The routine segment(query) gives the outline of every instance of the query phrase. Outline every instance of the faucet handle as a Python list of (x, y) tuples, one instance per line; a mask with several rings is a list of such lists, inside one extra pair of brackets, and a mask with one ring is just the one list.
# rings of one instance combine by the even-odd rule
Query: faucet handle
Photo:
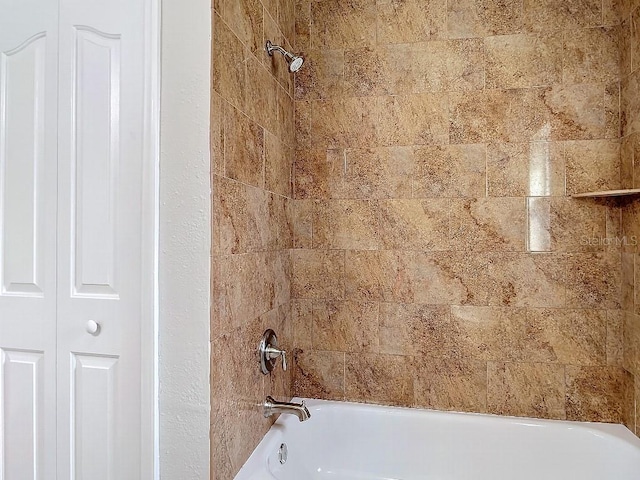
[(268, 360), (276, 359), (281, 356), (282, 360), (283, 370), (287, 371), (286, 351), (272, 346), (267, 346), (265, 349), (266, 356)]
[(277, 336), (273, 330), (269, 329), (265, 331), (258, 347), (258, 353), (262, 374), (268, 374), (275, 368), (278, 358), (281, 357), (282, 361), (283, 370), (287, 371), (286, 350), (278, 348)]

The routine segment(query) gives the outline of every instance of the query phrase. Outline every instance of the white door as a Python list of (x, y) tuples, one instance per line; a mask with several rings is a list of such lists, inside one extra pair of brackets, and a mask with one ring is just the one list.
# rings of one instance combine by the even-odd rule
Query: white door
[[(150, 251), (143, 251), (142, 180), (144, 150), (144, 64), (144, 2), (140, 0), (60, 0), (59, 138), (58, 169), (58, 421), (59, 478), (85, 480), (132, 480), (141, 478), (141, 377), (142, 259)], [(99, 331), (89, 333), (96, 323)]]
[(0, 479), (54, 479), (56, 470), (56, 235), (57, 61), (57, 4), (47, 0), (3, 0), (0, 5), (0, 362)]
[[(2, 104), (2, 181), (1, 219), (2, 287), (0, 302), (0, 345), (3, 357), (0, 386), (2, 424), (0, 480), (44, 479), (121, 480), (149, 478), (153, 435), (151, 386), (153, 371), (152, 327), (153, 251), (153, 166), (149, 152), (150, 131), (149, 46), (148, 2), (137, 0), (0, 0), (0, 33)], [(17, 14), (23, 15), (25, 29), (21, 29)], [(44, 49), (50, 39), (53, 50)]]

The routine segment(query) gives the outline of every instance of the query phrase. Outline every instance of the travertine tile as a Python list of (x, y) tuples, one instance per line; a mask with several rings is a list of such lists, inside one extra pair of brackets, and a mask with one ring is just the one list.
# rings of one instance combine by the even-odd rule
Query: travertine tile
[(434, 359), (430, 357), (417, 357), (415, 361), (416, 376), (414, 382), (415, 406), (440, 410), (447, 410), (477, 412), (486, 412), (487, 386), (487, 373), (486, 362), (467, 359)]
[(598, 0), (567, 0), (562, 2), (558, 2), (553, 0), (523, 0), (524, 20), (525, 28), (530, 31), (545, 31), (543, 32), (563, 30), (574, 28), (582, 28), (600, 26), (602, 23), (602, 1)]
[(489, 279), (486, 258), (479, 255), (470, 256), (465, 252), (450, 252), (414, 252), (404, 257), (407, 263), (406, 276), (407, 285), (413, 299), (418, 303), (460, 305), (473, 304), (487, 304)]
[(634, 310), (633, 310), (636, 315), (640, 315), (640, 255), (635, 253), (634, 260), (634, 271), (635, 275), (634, 286)]
[(249, 321), (279, 305), (290, 302), (290, 293), (291, 263), (288, 252), (260, 252), (248, 254), (223, 256), (218, 259), (219, 280), (214, 285), (214, 304), (212, 308), (221, 325), (225, 332), (229, 329), (244, 325)]
[(312, 340), (313, 348), (317, 350), (326, 350), (348, 352), (378, 352), (378, 325), (379, 307), (378, 303), (372, 302), (340, 301), (314, 301), (313, 306)]
[(619, 80), (620, 61), (619, 56), (619, 29), (615, 27), (602, 27), (564, 31), (562, 80), (564, 84), (578, 83), (601, 82), (610, 82)]
[(619, 73), (621, 78), (627, 76), (632, 70), (632, 30), (631, 19), (628, 15), (623, 18), (619, 28)]
[(503, 198), (477, 198), (451, 201), (451, 212), (450, 235), (452, 249), (456, 250), (477, 251), (524, 251), (526, 235), (526, 204), (523, 198), (501, 197)]
[(634, 266), (635, 254), (631, 253), (622, 253), (621, 258), (621, 308), (625, 311), (630, 312), (634, 312), (634, 291), (635, 287)]
[(631, 34), (631, 67), (630, 71), (636, 71), (640, 65), (640, 10), (637, 8), (632, 11), (630, 16)]
[(487, 58), (486, 69), (486, 88), (522, 88), (547, 85), (558, 83), (562, 80), (563, 53), (562, 40), (562, 35), (558, 33), (541, 35), (529, 34), (506, 35), (489, 37), (484, 40)]
[(544, 254), (534, 254), (510, 252), (488, 254), (488, 260), (486, 266), (486, 285), (489, 305), (543, 307), (563, 307), (565, 303), (565, 261), (564, 256)]
[(285, 91), (291, 96), (293, 92), (294, 82), (293, 76), (290, 73), (288, 63), (281, 58), (279, 54), (269, 56), (264, 54), (265, 43), (268, 39), (274, 44), (282, 46), (285, 50), (289, 51), (293, 50), (289, 41), (283, 34), (277, 23), (277, 19), (267, 13), (264, 15), (263, 30), (263, 40), (261, 44), (261, 48), (256, 54), (263, 63), (267, 69)]
[(312, 350), (313, 302), (313, 300), (305, 299), (293, 299), (291, 302), (291, 322), (294, 330), (293, 347), (298, 349), (307, 350)]
[(333, 98), (338, 98), (342, 96), (344, 92), (345, 56), (344, 50), (326, 50), (306, 50), (299, 53), (305, 60), (303, 66), (295, 75), (295, 96), (296, 100), (311, 100)]
[[(295, 127), (290, 116), (289, 76), (279, 77), (276, 124), (283, 117), (287, 126), (265, 127), (283, 146), (295, 139), (294, 204), (277, 208), (291, 211), (294, 268), (291, 292), (301, 304), (293, 303), (291, 317), (310, 333), (294, 332), (307, 354), (336, 352), (332, 366), (308, 366), (298, 394), (344, 399), (348, 399), (436, 408), (561, 418), (565, 417), (565, 364), (587, 369), (624, 366), (640, 371), (640, 327), (628, 318), (625, 326), (620, 308), (636, 309), (634, 267), (637, 246), (623, 240), (640, 234), (635, 201), (574, 200), (564, 196), (576, 192), (634, 184), (635, 133), (640, 109), (632, 56), (631, 6), (617, 0), (532, 1), (472, 0), (358, 0), (347, 2), (296, 0), (296, 48), (308, 60), (296, 80)], [(572, 416), (588, 418), (603, 393), (601, 386), (575, 388), (571, 386)], [(213, 317), (219, 323), (237, 315), (236, 295), (214, 302)], [(265, 8), (281, 36), (288, 29), (279, 0), (268, 0)], [(255, 91), (256, 101), (246, 115), (262, 127), (269, 105)], [(630, 410), (621, 390), (603, 402), (605, 413), (617, 402)], [(618, 50), (626, 48), (628, 71), (619, 66)], [(266, 384), (285, 391), (286, 379), (278, 377)], [(626, 253), (625, 297), (623, 293), (621, 249)], [(627, 18), (629, 43), (625, 48), (625, 29), (617, 24)], [(252, 204), (233, 213), (253, 216)], [(260, 246), (273, 237), (258, 234)], [(295, 128), (295, 136), (284, 137), (289, 128)]]
[(396, 405), (409, 406), (413, 404), (414, 393), (413, 388), (413, 380), (414, 376), (411, 357), (375, 354), (347, 354), (345, 361), (345, 400), (375, 403), (381, 402)]
[[(537, 336), (539, 345), (525, 343), (527, 351), (522, 352), (522, 361), (550, 361), (563, 364), (580, 365), (603, 365), (607, 363), (608, 345), (608, 328), (607, 311), (590, 309), (528, 309), (526, 314), (527, 340)], [(547, 350), (548, 355), (541, 356), (536, 353), (542, 350)]]
[(604, 138), (606, 131), (606, 119), (604, 105), (603, 86), (591, 84), (569, 85), (555, 86), (544, 92), (544, 102), (551, 114), (550, 123), (551, 121), (552, 138), (556, 140), (583, 140)]
[(636, 201), (625, 204), (622, 208), (622, 228), (623, 236), (622, 251), (626, 253), (640, 253), (640, 202), (634, 202)]
[(566, 412), (568, 420), (594, 421), (599, 422), (625, 423), (631, 414), (630, 405), (633, 392), (632, 376), (620, 367), (582, 367), (566, 365)]
[(397, 43), (414, 43), (446, 37), (446, 1), (442, 0), (378, 0), (377, 7), (376, 35), (378, 44)]
[(606, 349), (607, 359), (607, 365), (616, 366), (623, 366), (624, 338), (624, 311), (620, 310), (607, 310), (607, 345)]
[(414, 176), (413, 147), (387, 147), (379, 148), (349, 149), (345, 151), (344, 162), (344, 174), (341, 182), (332, 182), (330, 186), (331, 198), (369, 199), (400, 198), (410, 198), (412, 194), (412, 180)]
[(295, 356), (294, 391), (296, 396), (337, 400), (344, 400), (344, 388), (345, 354), (341, 352), (321, 351), (316, 350), (308, 351), (297, 350)]
[(355, 48), (374, 45), (376, 37), (376, 29), (371, 27), (376, 24), (376, 0), (352, 0), (348, 2), (324, 2), (314, 1), (311, 5), (311, 43), (313, 48)]
[(448, 12), (448, 34), (450, 38), (479, 37), (517, 33), (521, 32), (523, 27), (523, 15), (522, 0), (516, 0), (507, 2), (498, 0), (461, 0), (454, 2), (447, 2)]
[(334, 299), (343, 299), (345, 276), (344, 252), (337, 251), (311, 250), (296, 249), (292, 251), (293, 275), (291, 282), (293, 298)]
[[(224, 99), (240, 109), (244, 108), (246, 87), (247, 85), (245, 60), (249, 54), (245, 47), (218, 15), (214, 15), (213, 42), (217, 47), (212, 51), (212, 89)], [(233, 51), (233, 55), (228, 54)]]
[(621, 134), (623, 137), (640, 131), (640, 69), (638, 69), (621, 80), (621, 90), (620, 94), (621, 110)]
[(387, 65), (387, 57), (385, 49), (366, 47), (358, 49), (345, 51), (344, 72), (344, 90), (345, 96), (368, 96), (385, 95), (389, 93), (388, 82), (389, 67)]
[(276, 100), (277, 108), (277, 126), (275, 134), (277, 135), (281, 142), (291, 147), (297, 146), (293, 134), (295, 126), (294, 101), (290, 93), (283, 88), (277, 88)]
[(223, 255), (290, 248), (292, 241), (292, 235), (287, 200), (260, 189), (242, 184), (226, 178), (214, 176), (213, 228), (214, 248), (214, 253), (219, 253)]
[(640, 411), (640, 407), (638, 401), (640, 398), (640, 381), (636, 375), (634, 378), (635, 389), (634, 387), (634, 396), (632, 400), (635, 401), (635, 409), (632, 410), (630, 417), (628, 421), (627, 427), (638, 436), (640, 436), (640, 427), (639, 423)]
[(247, 72), (246, 81), (246, 90), (245, 95), (248, 100), (244, 111), (250, 119), (275, 135), (278, 133), (277, 124), (278, 108), (277, 95), (273, 95), (278, 88), (277, 80), (273, 77), (263, 64), (253, 56), (249, 56), (246, 62), (246, 68)]
[(211, 93), (211, 104), (210, 108), (211, 118), (210, 134), (211, 144), (211, 172), (215, 175), (224, 175), (224, 102), (218, 94), (213, 91)]
[(437, 357), (443, 356), (455, 358), (461, 356), (456, 354), (458, 346), (456, 341), (455, 326), (452, 321), (447, 306), (410, 303), (394, 303), (384, 302), (380, 304), (379, 327), (379, 352), (385, 354), (414, 356), (419, 355)]
[(411, 45), (410, 70), (409, 74), (412, 78), (412, 91), (416, 93), (425, 92), (482, 90), (485, 85), (485, 48), (482, 39), (455, 39), (457, 40), (433, 41)]
[[(637, 148), (638, 140), (637, 140), (639, 134), (635, 133), (620, 139), (620, 188), (634, 188), (634, 171), (635, 155)], [(640, 161), (640, 156), (637, 160)]]
[(285, 37), (292, 43), (295, 36), (295, 0), (278, 0), (278, 23)]
[(407, 270), (408, 255), (403, 253), (384, 250), (385, 251), (345, 251), (345, 286), (347, 299), (412, 302), (413, 298)]
[(265, 188), (270, 191), (283, 196), (292, 197), (292, 173), (294, 153), (293, 149), (283, 144), (272, 134), (266, 133), (265, 136)]
[(262, 36), (263, 10), (263, 6), (259, 0), (240, 0), (236, 1), (224, 1), (220, 2), (221, 7), (219, 12), (222, 18), (235, 34), (241, 42), (255, 54), (263, 49)]
[[(486, 140), (497, 142), (526, 142), (542, 140), (548, 140), (552, 137), (550, 127), (552, 120), (551, 114), (545, 104), (545, 98), (546, 90), (542, 88), (528, 88), (530, 89), (492, 90), (486, 90), (486, 108), (485, 112), (487, 128)], [(599, 102), (602, 102), (602, 94)]]
[(426, 250), (435, 251), (448, 250), (450, 246), (450, 199), (433, 198), (424, 200), (409, 199), (405, 200), (382, 200), (377, 202), (377, 235), (383, 248), (397, 250)]
[(297, 200), (293, 202), (292, 212), (293, 232), (293, 248), (312, 248), (313, 242), (313, 217), (315, 200)]
[(637, 377), (640, 376), (640, 317), (629, 312), (625, 312), (624, 319), (624, 335), (623, 342), (624, 346), (623, 355), (623, 368)]
[(488, 139), (489, 135), (487, 123), (487, 111), (488, 107), (486, 91), (472, 91), (468, 92), (453, 92), (449, 93), (449, 120), (450, 124), (449, 133), (449, 142), (452, 144), (475, 144), (484, 142)]
[(603, 0), (602, 4), (603, 8), (603, 24), (609, 26), (614, 26), (620, 24), (622, 19), (627, 15), (624, 11), (624, 4), (628, 3), (628, 0)]
[(568, 194), (578, 193), (590, 191), (613, 190), (620, 188), (620, 140), (584, 140), (582, 141), (572, 141), (564, 142), (564, 147), (566, 167), (566, 186)]
[(296, 50), (306, 50), (310, 48), (311, 44), (311, 6), (312, 0), (295, 0), (295, 46)]
[(311, 137), (312, 133), (311, 126), (312, 108), (313, 102), (309, 101), (295, 101), (294, 124), (295, 128), (294, 135), (297, 149), (309, 148), (311, 145)]
[(487, 192), (489, 197), (554, 196), (563, 196), (565, 192), (565, 168), (563, 150), (563, 146), (556, 142), (534, 142), (530, 143), (491, 143), (487, 145)]
[(621, 130), (621, 121), (620, 114), (621, 110), (620, 105), (620, 82), (614, 82), (605, 86), (604, 104), (605, 126), (605, 138), (610, 139), (619, 139)]
[(320, 149), (299, 149), (295, 151), (294, 166), (294, 198), (299, 199), (326, 199), (330, 197), (330, 184), (342, 175), (342, 171), (344, 168), (344, 160), (340, 162), (340, 154), (344, 155), (343, 151)]
[(561, 419), (565, 418), (565, 398), (564, 366), (556, 364), (488, 362), (487, 409), (489, 413), (505, 415)]
[(434, 197), (483, 197), (486, 193), (486, 178), (485, 174), (486, 162), (486, 149), (484, 145), (478, 144), (468, 144), (466, 145), (451, 145), (418, 147), (414, 150), (415, 172), (413, 183), (413, 196), (417, 198)]
[(528, 246), (530, 251), (551, 251), (574, 252), (601, 251), (605, 250), (609, 242), (615, 242), (615, 238), (609, 238), (607, 232), (607, 207), (600, 204), (588, 203), (573, 199), (560, 197), (534, 197), (528, 199), (528, 213), (529, 217), (528, 228)]
[(325, 149), (329, 148), (358, 147), (367, 147), (376, 143), (376, 128), (378, 124), (377, 106), (368, 98), (346, 98), (337, 100), (322, 100), (314, 102), (312, 110), (311, 127), (313, 134), (311, 138), (312, 147)]
[(382, 97), (376, 97), (377, 123), (377, 134), (381, 145), (389, 146), (412, 145), (443, 144), (448, 143), (449, 134), (448, 115), (448, 99), (446, 95), (436, 94), (420, 94), (418, 95)]
[[(463, 306), (451, 306), (451, 312), (455, 335), (453, 341), (456, 346), (454, 351), (459, 352), (459, 358), (472, 358), (486, 361), (507, 360), (517, 360), (527, 356), (527, 352), (534, 351), (539, 355), (544, 347), (543, 342), (526, 329), (526, 310), (521, 308)], [(551, 356), (546, 354), (543, 359), (548, 360)]]
[(621, 259), (619, 253), (576, 253), (568, 255), (567, 272), (567, 306), (572, 307), (618, 309), (620, 305), (621, 285)]
[(329, 248), (337, 249), (375, 250), (381, 246), (378, 230), (376, 204), (368, 200), (338, 200), (331, 203), (331, 213), (328, 217), (329, 223)]
[(230, 178), (259, 187), (263, 187), (264, 177), (264, 130), (242, 113), (228, 105), (225, 109), (225, 174)]

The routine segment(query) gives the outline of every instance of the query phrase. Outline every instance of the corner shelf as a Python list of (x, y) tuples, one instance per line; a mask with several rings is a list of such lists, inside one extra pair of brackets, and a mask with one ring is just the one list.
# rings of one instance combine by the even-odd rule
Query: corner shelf
[(596, 191), (576, 194), (570, 195), (575, 198), (581, 198), (604, 197), (629, 196), (632, 195), (640, 195), (640, 189), (622, 189), (618, 190)]

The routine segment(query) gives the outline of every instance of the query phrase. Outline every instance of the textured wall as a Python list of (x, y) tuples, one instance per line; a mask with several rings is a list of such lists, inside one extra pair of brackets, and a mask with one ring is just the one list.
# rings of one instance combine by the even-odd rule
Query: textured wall
[(293, 1), (282, 0), (214, 0), (213, 22), (212, 121), (213, 248), (212, 271), (212, 391), (212, 475), (215, 480), (231, 480), (271, 425), (271, 420), (263, 419), (257, 405), (268, 394), (281, 398), (290, 396), (290, 377), (278, 369), (275, 375), (264, 376), (260, 373), (255, 352), (263, 331), (270, 326), (278, 333), (281, 345), (291, 347), (290, 292), (292, 232), (291, 221), (291, 172), (294, 132), (293, 80), (282, 57), (269, 57), (264, 50), (265, 41), (269, 39), (288, 48), (294, 33)]
[[(621, 155), (622, 186), (626, 188), (640, 188), (639, 152), (640, 142), (640, 62), (640, 4), (637, 0), (624, 3), (622, 10), (621, 41)], [(624, 242), (622, 256), (622, 304), (625, 319), (624, 334), (624, 366), (634, 376), (635, 382), (634, 390), (636, 409), (635, 422), (636, 434), (640, 434), (640, 411), (638, 403), (640, 399), (640, 249), (640, 201), (637, 196), (622, 201), (622, 211)]]
[(308, 58), (295, 83), (294, 248), (292, 259), (292, 314), (298, 351), (293, 393), (306, 396), (501, 414), (632, 423), (632, 376), (622, 368), (621, 250), (614, 239), (620, 236), (620, 207), (610, 202), (570, 199), (570, 193), (620, 186), (619, 51), (621, 7), (597, 0), (460, 0), (296, 1), (296, 48)]

